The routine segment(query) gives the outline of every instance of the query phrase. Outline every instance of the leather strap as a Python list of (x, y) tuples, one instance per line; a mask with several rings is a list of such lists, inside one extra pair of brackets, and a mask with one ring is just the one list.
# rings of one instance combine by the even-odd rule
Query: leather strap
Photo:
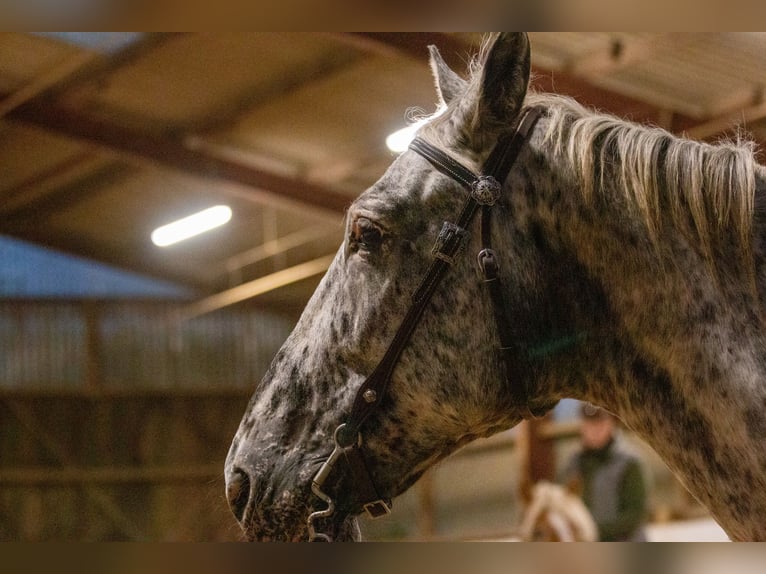
[(526, 111), (513, 135), (498, 142), (485, 164), (484, 175), (479, 176), (440, 150), (420, 138), (414, 140), (409, 147), (431, 163), (437, 170), (459, 182), (471, 192), (464, 203), (456, 223), (445, 222), (432, 250), (434, 258), (420, 284), (412, 296), (412, 303), (379, 363), (358, 390), (346, 422), (336, 435), (336, 442), (344, 451), (361, 503), (370, 514), (388, 513), (388, 507), (378, 494), (368, 471), (359, 447), (359, 431), (364, 422), (381, 404), (400, 356), (409, 341), (436, 289), (459, 253), (467, 236), (467, 230), (478, 210), (482, 206), (482, 249), (479, 259), (493, 306), (507, 379), (515, 400), (529, 412), (527, 405), (528, 393), (524, 373), (526, 356), (514, 335), (505, 307), (502, 288), (497, 271), (497, 260), (491, 249), (491, 207), (500, 196), (500, 190), (532, 129), (543, 112), (537, 107)]
[(384, 396), (394, 370), (403, 351), (436, 289), (460, 250), (464, 239), (467, 235), (465, 228), (471, 221), (479, 205), (473, 198), (469, 197), (466, 201), (457, 224), (445, 223), (433, 248), (434, 258), (419, 286), (412, 296), (412, 303), (381, 360), (373, 371), (363, 383), (358, 391), (343, 430), (337, 437), (338, 444), (344, 448), (354, 446), (360, 427), (373, 411), (377, 409)]
[[(491, 243), (491, 206), (485, 205), (482, 210), (481, 225), (482, 249), (477, 257), (493, 308), (493, 314), (500, 344), (499, 349), (505, 372), (507, 386), (515, 404), (525, 411), (525, 418), (535, 418), (529, 407), (529, 389), (531, 366), (529, 354), (511, 320), (504, 298), (504, 290), (499, 273), (499, 264)], [(504, 144), (499, 143), (488, 160), (485, 169), (488, 173), (497, 174), (499, 181), (505, 182), (524, 142), (543, 112), (537, 108), (533, 108), (523, 118), (511, 141)]]

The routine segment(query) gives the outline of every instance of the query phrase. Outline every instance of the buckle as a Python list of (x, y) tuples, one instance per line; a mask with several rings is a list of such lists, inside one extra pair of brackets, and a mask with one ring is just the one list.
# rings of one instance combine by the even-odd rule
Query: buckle
[(471, 194), (474, 200), (483, 205), (494, 205), (501, 195), (501, 185), (492, 175), (481, 175), (471, 185)]
[(440, 259), (454, 266), (456, 256), (460, 253), (464, 238), (469, 234), (466, 230), (452, 223), (445, 221), (442, 228), (432, 249), (432, 253), (436, 258)]
[(479, 267), (485, 282), (488, 282), (497, 279), (499, 265), (494, 250), (486, 248), (480, 251), (477, 257)]
[(376, 519), (391, 513), (392, 506), (390, 501), (386, 501), (382, 499), (377, 500), (363, 505), (363, 509), (371, 519)]

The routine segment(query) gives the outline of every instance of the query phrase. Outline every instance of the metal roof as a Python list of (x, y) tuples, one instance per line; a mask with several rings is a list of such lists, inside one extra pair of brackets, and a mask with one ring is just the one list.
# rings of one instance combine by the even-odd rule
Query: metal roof
[[(321, 268), (340, 243), (344, 208), (378, 177), (393, 158), (383, 143), (387, 134), (405, 125), (411, 108), (433, 111), (436, 99), (427, 60), (427, 44), (436, 44), (453, 67), (461, 71), (482, 37), (478, 34), (452, 33), (194, 33), (91, 35), (0, 33), (0, 233), (193, 287), (201, 298), (217, 293), (225, 304), (227, 290), (261, 281), (255, 303), (298, 311), (316, 285)], [(758, 142), (766, 140), (764, 89), (766, 79), (766, 35), (762, 33), (553, 33), (530, 33), (536, 88), (569, 94), (588, 105), (699, 138), (715, 138), (742, 121)], [(201, 207), (228, 203), (235, 212), (230, 225), (170, 248), (157, 248), (148, 239), (152, 228)], [(279, 271), (278, 281), (262, 282)]]

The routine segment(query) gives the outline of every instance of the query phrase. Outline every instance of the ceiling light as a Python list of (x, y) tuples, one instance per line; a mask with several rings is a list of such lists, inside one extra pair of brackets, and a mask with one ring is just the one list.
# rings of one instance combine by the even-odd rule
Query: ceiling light
[(398, 130), (390, 134), (386, 139), (386, 145), (392, 152), (399, 153), (406, 151), (410, 143), (414, 138), (417, 130), (423, 123), (416, 123)]
[(426, 123), (443, 114), (447, 110), (446, 106), (439, 106), (433, 115), (426, 117), (421, 117), (409, 125), (390, 134), (386, 139), (386, 145), (392, 152), (399, 153), (406, 151), (409, 145), (414, 138), (417, 131), (421, 127)]
[(227, 223), (232, 218), (232, 211), (227, 205), (216, 205), (183, 218), (157, 228), (151, 233), (151, 239), (154, 244), (161, 247), (168, 246), (208, 231)]

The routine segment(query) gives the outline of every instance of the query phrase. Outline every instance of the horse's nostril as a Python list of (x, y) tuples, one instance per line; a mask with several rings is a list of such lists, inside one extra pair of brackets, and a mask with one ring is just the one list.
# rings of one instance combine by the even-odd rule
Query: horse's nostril
[(239, 468), (235, 468), (231, 472), (226, 486), (228, 503), (237, 520), (241, 522), (243, 518), (249, 502), (250, 494), (250, 479), (246, 472)]

